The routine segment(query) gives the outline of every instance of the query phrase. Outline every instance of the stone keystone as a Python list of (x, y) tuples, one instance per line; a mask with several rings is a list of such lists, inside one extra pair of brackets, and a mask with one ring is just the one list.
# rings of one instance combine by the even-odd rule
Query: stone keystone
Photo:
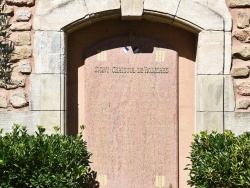
[(10, 101), (13, 107), (15, 108), (19, 108), (24, 107), (28, 105), (28, 102), (26, 98), (26, 93), (24, 92), (15, 92), (17, 93), (13, 93), (11, 96)]
[(32, 53), (32, 50), (30, 46), (17, 46), (16, 45), (15, 50), (11, 58), (14, 62), (15, 61), (23, 59), (26, 59), (30, 57), (31, 57)]
[(31, 23), (27, 22), (14, 22), (10, 27), (11, 30), (14, 31), (30, 31), (32, 26), (31, 27)]
[(19, 46), (26, 45), (30, 45), (31, 43), (31, 38), (29, 33), (22, 33), (18, 35), (15, 40), (15, 45)]
[(0, 108), (7, 108), (8, 104), (7, 100), (7, 96), (5, 94), (1, 94), (0, 92)]
[(244, 81), (246, 82), (236, 82), (236, 87), (238, 91), (239, 94), (243, 96), (250, 96), (250, 82)]
[(245, 46), (243, 47), (239, 47), (234, 50), (233, 56), (236, 58), (242, 59), (245, 60), (250, 60), (250, 46)]
[(246, 30), (236, 30), (234, 34), (234, 37), (238, 40), (242, 42), (249, 43), (250, 41), (250, 30), (248, 29), (244, 29)]
[(235, 78), (245, 78), (249, 77), (249, 68), (245, 67), (241, 68), (233, 68), (232, 72), (232, 76)]
[(243, 29), (249, 26), (249, 15), (245, 12), (238, 11), (240, 12), (238, 12), (237, 21), (237, 27)]
[(240, 7), (250, 7), (250, 0), (230, 0), (229, 6), (233, 8)]
[(21, 6), (25, 5), (24, 6), (26, 5), (27, 6), (33, 6), (35, 2), (35, 0), (6, 0), (6, 3), (9, 4), (14, 5)]

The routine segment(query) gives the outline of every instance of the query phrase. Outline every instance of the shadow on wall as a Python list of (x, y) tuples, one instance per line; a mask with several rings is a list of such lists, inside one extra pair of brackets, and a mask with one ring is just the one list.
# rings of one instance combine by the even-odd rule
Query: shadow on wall
[[(79, 100), (81, 97), (79, 93), (78, 71), (80, 67), (84, 66), (85, 59), (96, 54), (96, 47), (99, 47), (99, 50), (106, 50), (120, 47), (131, 46), (135, 53), (153, 53), (153, 47), (157, 47), (175, 49), (178, 53), (179, 56), (190, 60), (195, 61), (196, 51), (197, 35), (173, 26), (145, 21), (146, 20), (138, 21), (132, 21), (110, 20), (108, 21), (98, 22), (82, 29), (73, 32), (68, 35), (67, 48), (67, 90), (67, 134), (72, 135), (76, 135), (78, 132), (78, 126), (83, 123), (79, 121)], [(162, 41), (162, 45), (146, 44), (140, 40), (144, 37), (148, 37), (158, 41)], [(98, 44), (110, 38), (109, 48), (101, 48)], [(121, 36), (127, 36), (127, 40), (117, 42), (114, 38)], [(136, 51), (138, 47), (139, 51)], [(94, 49), (92, 51), (88, 49)]]

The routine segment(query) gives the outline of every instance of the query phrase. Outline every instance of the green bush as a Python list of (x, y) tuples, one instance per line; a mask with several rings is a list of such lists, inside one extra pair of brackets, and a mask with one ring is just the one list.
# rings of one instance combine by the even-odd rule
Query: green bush
[(194, 140), (191, 145), (191, 151), (190, 156), (191, 164), (187, 165), (188, 166), (184, 169), (189, 171), (190, 180), (188, 182), (189, 185), (199, 188), (250, 188), (250, 133), (248, 132), (238, 136), (236, 136), (230, 131), (225, 131), (225, 133), (221, 134), (214, 132), (207, 134), (207, 132), (202, 132), (199, 134), (194, 135)]
[[(14, 67), (13, 68), (13, 63), (11, 60), (11, 56), (13, 55), (14, 51), (14, 45), (12, 41), (10, 39), (11, 31), (10, 33), (9, 29), (11, 25), (7, 22), (9, 22), (9, 20), (8, 16), (4, 14), (0, 14), (0, 80), (4, 82), (5, 83), (10, 83), (11, 81), (11, 77)], [(1, 13), (4, 9), (4, 6), (3, 5), (1, 9), (0, 7), (0, 11)], [(1, 5), (2, 3), (2, 1), (0, 0)]]
[(67, 136), (59, 134), (48, 135), (44, 134), (45, 129), (40, 126), (38, 128), (38, 132), (34, 135), (27, 134), (26, 128), (14, 124), (12, 133), (8, 133), (4, 136), (0, 133), (0, 187), (5, 188), (22, 188), (26, 187), (47, 188), (74, 188), (87, 187), (92, 188), (97, 186), (97, 182), (95, 181), (96, 173), (89, 168), (89, 159), (91, 154), (87, 151), (86, 142), (82, 140), (82, 134), (75, 137)]

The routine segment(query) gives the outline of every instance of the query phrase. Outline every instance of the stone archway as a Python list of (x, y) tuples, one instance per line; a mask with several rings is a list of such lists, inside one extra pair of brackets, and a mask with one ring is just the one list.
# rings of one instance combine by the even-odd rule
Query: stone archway
[[(191, 94), (196, 97), (196, 104), (192, 113), (196, 119), (192, 121), (187, 121), (187, 119), (180, 118), (184, 125), (191, 125), (187, 130), (194, 132), (206, 129), (216, 129), (223, 132), (225, 111), (233, 111), (232, 106), (233, 101), (232, 96), (233, 91), (223, 92), (225, 88), (230, 87), (231, 83), (229, 74), (231, 63), (231, 20), (227, 9), (225, 3), (221, 1), (205, 0), (198, 1), (194, 0), (167, 1), (159, 0), (157, 2), (150, 0), (139, 1), (136, 3), (129, 0), (122, 0), (121, 3), (117, 0), (104, 1), (96, 1), (84, 0), (66, 0), (49, 2), (45, 0), (39, 0), (37, 4), (37, 10), (34, 22), (36, 48), (34, 54), (37, 68), (31, 78), (31, 83), (41, 82), (45, 79), (47, 74), (59, 83), (60, 87), (50, 88), (44, 87), (44, 92), (48, 90), (58, 95), (51, 95), (50, 100), (52, 105), (48, 108), (44, 109), (37, 104), (35, 110), (40, 112), (45, 111), (58, 112), (62, 128), (65, 123), (65, 111), (67, 111), (65, 103), (65, 96), (70, 97), (70, 93), (66, 93), (64, 87), (68, 82), (70, 78), (66, 75), (65, 66), (73, 62), (67, 58), (67, 42), (74, 40), (66, 40), (70, 33), (77, 32), (88, 28), (98, 22), (105, 25), (105, 20), (119, 19), (120, 20), (147, 20), (151, 22), (162, 23), (168, 28), (170, 24), (188, 31), (198, 35), (197, 46), (192, 46), (197, 52), (196, 58), (191, 58), (196, 64), (196, 72), (192, 75), (195, 81), (196, 92), (194, 88)], [(180, 142), (183, 142), (183, 147), (180, 147), (180, 153), (186, 152), (189, 146), (184, 128), (180, 133)], [(77, 100), (72, 94), (72, 106), (79, 104), (73, 102)], [(31, 91), (31, 99), (39, 95)], [(74, 71), (74, 67), (67, 66), (67, 70)], [(180, 179), (184, 180), (187, 176), (180, 174)], [(51, 44), (51, 49), (46, 48), (44, 44)], [(185, 70), (185, 64), (178, 68)], [(39, 102), (43, 103), (42, 93)], [(180, 162), (180, 168), (186, 162)], [(76, 51), (77, 56), (83, 52)], [(181, 57), (182, 59), (190, 60), (189, 58)], [(183, 85), (182, 90), (188, 89)], [(72, 81), (72, 85), (77, 84)], [(66, 113), (74, 113), (74, 111), (68, 112)], [(56, 104), (52, 101), (58, 101)], [(183, 105), (183, 110), (185, 109), (185, 105)]]
[[(184, 30), (171, 26), (145, 21), (128, 21), (126, 22), (117, 19), (108, 21), (98, 22), (92, 25), (76, 31), (68, 36), (68, 52), (69, 72), (67, 73), (68, 87), (68, 109), (70, 113), (67, 117), (69, 126), (68, 131), (77, 131), (77, 125), (85, 124), (87, 128), (91, 124), (96, 124), (101, 125), (95, 132), (93, 128), (89, 134), (86, 127), (86, 137), (90, 145), (89, 146), (97, 156), (96, 162), (101, 155), (95, 147), (105, 148), (104, 147), (91, 145), (90, 137), (97, 141), (99, 137), (93, 138), (98, 131), (100, 135), (104, 126), (108, 130), (113, 130), (109, 127), (103, 125), (107, 123), (110, 127), (113, 123), (114, 117), (108, 107), (99, 99), (95, 107), (93, 100), (98, 99), (102, 98), (112, 106), (111, 98), (108, 102), (106, 96), (101, 96), (100, 92), (109, 92), (108, 96), (113, 96), (116, 91), (118, 97), (127, 87), (131, 88), (134, 83), (132, 77), (127, 74), (118, 74), (130, 79), (131, 85), (127, 83), (125, 88), (119, 86), (120, 91), (116, 90), (112, 92), (110, 90), (117, 87), (112, 86), (105, 82), (103, 85), (97, 78), (100, 76), (109, 76), (110, 74), (105, 74), (111, 66), (108, 62), (112, 63), (112, 67), (121, 67), (123, 63), (125, 68), (129, 66), (122, 58), (117, 57), (116, 61), (110, 62), (115, 54), (111, 51), (117, 48), (118, 52), (124, 52), (120, 49), (127, 45), (132, 54), (131, 44), (126, 44), (114, 45), (112, 41), (116, 40), (118, 36), (125, 38), (129, 41), (131, 28), (133, 28), (134, 35), (140, 38), (148, 37), (167, 45), (178, 52), (177, 63), (179, 68), (178, 75), (171, 78), (178, 82), (177, 88), (178, 92), (172, 92), (172, 98), (167, 99), (176, 103), (169, 111), (174, 111), (178, 110), (179, 114), (171, 115), (176, 117), (178, 125), (175, 131), (180, 128), (179, 134), (172, 132), (172, 139), (176, 140), (179, 137), (181, 137), (179, 146), (180, 166), (181, 171), (180, 176), (184, 184), (185, 182), (183, 169), (187, 163), (186, 158), (192, 133), (195, 131), (193, 127), (195, 120), (194, 94), (195, 78), (195, 60), (197, 36)], [(164, 110), (163, 106), (156, 102), (146, 107), (141, 106), (144, 111), (139, 118), (134, 118), (135, 122), (131, 122), (121, 106), (128, 103), (124, 100), (120, 107), (115, 109), (121, 119), (116, 121), (117, 128), (121, 125), (127, 124), (127, 128), (133, 132), (130, 124), (138, 123), (137, 127), (144, 126), (146, 122), (151, 125), (154, 118), (158, 123), (152, 127), (157, 128), (160, 120), (168, 110)], [(92, 81), (85, 73), (86, 66), (84, 62), (85, 58), (89, 57), (86, 53), (92, 46), (96, 46), (90, 57), (98, 61), (98, 58), (103, 58), (96, 71), (105, 73), (91, 74), (95, 79), (93, 84), (96, 84), (96, 91), (94, 86), (86, 92), (87, 88), (85, 80)], [(149, 59), (152, 63), (156, 63), (156, 53), (151, 49), (146, 53), (142, 53), (140, 59)], [(140, 97), (136, 99), (128, 93), (124, 98), (131, 98), (134, 102), (130, 105), (124, 105), (131, 108), (133, 112), (133, 105), (137, 105), (135, 110), (139, 110), (140, 106), (135, 101), (140, 101)], [(162, 52), (165, 53), (164, 60), (169, 63), (171, 62), (171, 56), (164, 51)], [(105, 50), (101, 48), (102, 41), (109, 41)], [(167, 176), (156, 174), (151, 179), (161, 177), (167, 180)], [(106, 177), (110, 178), (110, 174), (102, 169), (102, 175)], [(137, 62), (133, 68), (140, 66), (144, 62)], [(107, 140), (112, 139), (104, 136), (108, 133), (103, 133), (102, 138)], [(128, 140), (127, 139), (118, 141), (116, 140), (118, 145)], [(146, 74), (141, 74), (142, 79), (148, 79)], [(152, 97), (151, 99), (147, 98), (148, 102), (157, 100)], [(139, 96), (143, 97), (142, 91), (138, 90)], [(163, 79), (168, 79), (167, 74), (163, 74)], [(103, 51), (107, 50), (109, 52), (97, 53), (98, 50)], [(166, 185), (171, 183), (175, 185), (173, 182), (165, 181)], [(117, 131), (111, 132), (111, 134), (117, 135)], [(154, 90), (147, 90), (147, 95)], [(133, 94), (139, 86), (131, 91)], [(167, 128), (167, 124), (172, 124), (164, 122), (165, 128)], [(152, 76), (160, 76), (157, 74), (149, 74)], [(91, 97), (90, 93), (94, 94), (94, 99)], [(178, 145), (178, 140), (172, 146)], [(111, 74), (113, 78), (117, 74)], [(160, 92), (156, 88), (155, 93)], [(151, 110), (155, 109), (155, 115)], [(96, 117), (90, 121), (90, 117)], [(145, 85), (143, 82), (138, 84)], [(165, 80), (165, 86), (168, 81)], [(132, 112), (129, 116), (132, 118)], [(101, 126), (103, 120), (105, 123)], [(140, 122), (141, 118), (145, 119)], [(145, 45), (153, 45), (151, 43)], [(158, 45), (154, 47), (162, 47)], [(153, 65), (148, 66), (153, 68)], [(87, 101), (92, 101), (91, 104)], [(162, 110), (157, 109), (162, 107)], [(108, 77), (105, 79), (112, 79)], [(163, 149), (161, 151), (168, 151)], [(117, 103), (113, 105), (117, 106)]]

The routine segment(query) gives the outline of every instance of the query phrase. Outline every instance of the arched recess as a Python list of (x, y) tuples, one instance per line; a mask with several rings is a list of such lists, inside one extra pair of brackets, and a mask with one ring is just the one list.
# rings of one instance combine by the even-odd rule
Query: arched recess
[[(195, 62), (197, 35), (172, 26), (163, 24), (150, 22), (145, 20), (137, 21), (122, 21), (118, 19), (98, 22), (82, 29), (75, 31), (68, 36), (68, 42), (67, 46), (68, 50), (67, 83), (67, 92), (68, 96), (67, 101), (67, 111), (69, 112), (67, 118), (67, 132), (73, 134), (78, 132), (78, 126), (86, 123), (85, 118), (86, 118), (85, 114), (94, 115), (91, 113), (83, 110), (86, 103), (84, 99), (85, 90), (84, 85), (84, 59), (87, 57), (84, 57), (85, 52), (94, 45), (104, 40), (118, 36), (122, 36), (126, 38), (130, 38), (130, 32), (133, 31), (133, 35), (147, 37), (161, 41), (174, 48), (178, 53), (178, 60), (179, 64), (178, 77), (174, 78), (179, 81), (178, 87), (179, 93), (175, 94), (179, 102), (179, 114), (178, 121), (180, 129), (180, 135), (178, 135), (181, 139), (180, 149), (181, 163), (185, 164), (187, 163), (185, 159), (188, 154), (188, 146), (191, 140), (191, 136), (194, 132), (195, 118), (195, 97)], [(183, 179), (183, 170), (180, 174), (181, 179)], [(180, 164), (180, 169), (184, 169), (184, 166)], [(136, 66), (140, 66), (142, 63), (138, 62)], [(100, 119), (107, 119), (104, 117), (100, 117)], [(156, 114), (161, 113), (157, 110)], [(135, 100), (132, 97), (131, 100)]]
[[(98, 1), (84, 0), (66, 0), (49, 2), (45, 0), (38, 0), (37, 11), (34, 19), (35, 39), (35, 70), (31, 78), (31, 83), (42, 82), (50, 76), (50, 86), (44, 85), (40, 94), (31, 91), (31, 110), (42, 112), (58, 112), (59, 123), (63, 129), (65, 124), (68, 130), (72, 128), (71, 133), (77, 133), (77, 126), (82, 123), (75, 118), (70, 119), (66, 114), (78, 114), (78, 70), (83, 64), (83, 52), (85, 48), (103, 39), (120, 35), (128, 35), (128, 31), (133, 27), (136, 34), (140, 34), (161, 40), (165, 40), (173, 46), (179, 46), (180, 62), (181, 63), (179, 76), (188, 77), (190, 81), (195, 81), (195, 88), (189, 87), (186, 82), (180, 90), (190, 91), (195, 101), (194, 112), (188, 115), (190, 108), (186, 113), (181, 113), (184, 119), (180, 120), (180, 138), (179, 154), (180, 158), (179, 169), (180, 187), (185, 187), (186, 173), (182, 171), (185, 164), (185, 159), (191, 138), (190, 133), (195, 131), (216, 129), (222, 132), (225, 125), (224, 118), (226, 112), (234, 110), (233, 91), (223, 92), (231, 86), (231, 82), (229, 73), (231, 64), (231, 20), (228, 11), (224, 2), (220, 1), (173, 0), (169, 1), (160, 0), (156, 2), (152, 0), (137, 1), (123, 0)], [(191, 100), (187, 100), (186, 93), (179, 101), (183, 100), (183, 111), (186, 107), (185, 101), (194, 105)], [(191, 70), (196, 70), (192, 75), (184, 74)], [(47, 106), (42, 105), (46, 97)], [(57, 93), (50, 96), (46, 93)], [(32, 106), (32, 101), (36, 101), (36, 104)], [(167, 32), (166, 38), (162, 37)], [(40, 95), (39, 103), (37, 99)], [(70, 49), (73, 45), (74, 50)], [(191, 51), (196, 53), (189, 53)]]

